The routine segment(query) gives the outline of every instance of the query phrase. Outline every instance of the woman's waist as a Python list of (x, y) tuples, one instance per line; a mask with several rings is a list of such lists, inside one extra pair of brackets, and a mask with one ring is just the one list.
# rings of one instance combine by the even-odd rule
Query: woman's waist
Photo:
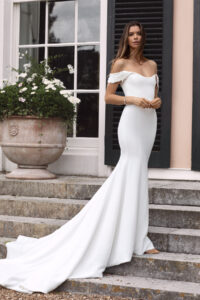
[(134, 105), (130, 104), (132, 105), (125, 105), (121, 115), (121, 122), (125, 121), (125, 123), (128, 122), (132, 123), (130, 124), (135, 124), (139, 122), (139, 124), (142, 124), (144, 122), (145, 124), (149, 123), (148, 124), (154, 123), (154, 122), (157, 118), (157, 116), (156, 109), (152, 108), (145, 108)]
[(154, 98), (154, 94), (151, 95), (143, 93), (133, 93), (135, 94), (128, 92), (126, 93), (124, 93), (126, 97), (130, 97), (143, 98), (149, 101), (152, 101)]
[(146, 111), (154, 111), (157, 109), (150, 107), (145, 107), (145, 108), (141, 106), (139, 106), (135, 104), (126, 104), (125, 106), (126, 110), (131, 110)]

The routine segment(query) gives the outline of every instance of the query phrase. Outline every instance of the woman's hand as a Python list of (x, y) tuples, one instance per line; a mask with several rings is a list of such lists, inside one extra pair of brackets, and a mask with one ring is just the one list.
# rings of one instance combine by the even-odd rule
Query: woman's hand
[(156, 109), (160, 107), (162, 102), (160, 98), (158, 97), (154, 98), (151, 102), (151, 106), (149, 107), (154, 108)]
[(136, 97), (135, 97), (130, 96), (125, 98), (128, 98), (128, 104), (136, 104), (134, 105), (139, 106), (145, 108), (150, 108), (151, 106), (151, 101), (148, 100), (144, 98)]

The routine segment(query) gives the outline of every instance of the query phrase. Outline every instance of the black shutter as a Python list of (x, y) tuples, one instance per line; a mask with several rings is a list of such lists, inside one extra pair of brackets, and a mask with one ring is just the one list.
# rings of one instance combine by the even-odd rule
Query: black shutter
[[(162, 100), (162, 106), (156, 110), (158, 119), (158, 123), (156, 137), (155, 141), (149, 161), (149, 167), (166, 168), (170, 167), (170, 142), (171, 120), (171, 96), (172, 74), (172, 33), (173, 11), (173, 0), (134, 0), (130, 1), (116, 0), (108, 0), (108, 23), (107, 46), (107, 78), (110, 71), (110, 63), (117, 51), (119, 40), (125, 24), (131, 21), (136, 20), (142, 23), (146, 32), (146, 43), (144, 51), (144, 56), (157, 62), (158, 68), (158, 73), (160, 81), (159, 94)], [(117, 134), (117, 128), (120, 116), (124, 106), (106, 104), (106, 121), (105, 144), (105, 164), (110, 165), (116, 165), (120, 155), (120, 151)], [(116, 93), (123, 94), (120, 86)]]
[(200, 0), (195, 0), (194, 3), (194, 18), (193, 49), (193, 100), (192, 121), (192, 164), (191, 169), (194, 170), (200, 171)]

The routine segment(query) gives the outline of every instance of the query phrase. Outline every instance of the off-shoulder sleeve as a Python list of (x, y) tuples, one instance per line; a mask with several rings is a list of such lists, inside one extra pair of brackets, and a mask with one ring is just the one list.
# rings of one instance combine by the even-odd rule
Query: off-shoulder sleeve
[(159, 92), (159, 78), (157, 74), (156, 75), (156, 84)]
[(110, 73), (108, 79), (108, 81), (106, 82), (110, 83), (123, 82), (130, 74), (130, 72), (126, 71), (120, 71), (122, 72)]

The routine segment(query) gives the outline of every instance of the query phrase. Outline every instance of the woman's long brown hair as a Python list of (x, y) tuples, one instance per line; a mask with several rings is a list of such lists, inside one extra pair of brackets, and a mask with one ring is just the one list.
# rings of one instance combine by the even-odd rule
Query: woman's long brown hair
[(146, 35), (142, 24), (140, 22), (136, 21), (131, 21), (125, 25), (122, 35), (120, 39), (119, 46), (117, 53), (115, 57), (111, 62), (112, 63), (111, 68), (116, 60), (120, 58), (125, 58), (125, 59), (129, 58), (130, 54), (130, 48), (128, 44), (128, 40), (129, 30), (131, 26), (137, 26), (140, 28), (142, 37), (140, 46), (136, 50), (135, 58), (139, 63), (146, 60), (147, 59), (143, 56), (143, 52), (146, 39)]

